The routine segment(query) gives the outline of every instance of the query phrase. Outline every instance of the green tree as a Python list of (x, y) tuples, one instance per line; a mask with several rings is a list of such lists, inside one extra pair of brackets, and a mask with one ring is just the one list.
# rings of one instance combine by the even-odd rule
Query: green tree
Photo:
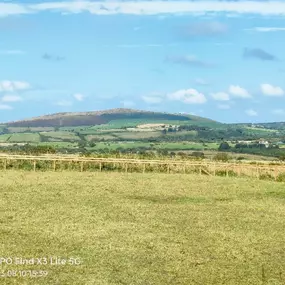
[(220, 151), (229, 150), (231, 148), (229, 144), (226, 142), (222, 142), (219, 147), (218, 150)]

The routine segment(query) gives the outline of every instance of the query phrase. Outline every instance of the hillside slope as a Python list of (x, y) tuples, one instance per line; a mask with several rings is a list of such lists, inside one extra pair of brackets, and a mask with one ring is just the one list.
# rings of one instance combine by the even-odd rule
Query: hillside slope
[(132, 120), (132, 119), (144, 121), (148, 123), (153, 120), (153, 122), (166, 120), (167, 121), (192, 121), (198, 123), (215, 123), (215, 121), (205, 118), (196, 116), (181, 114), (176, 114), (156, 112), (138, 110), (130, 109), (112, 109), (103, 111), (83, 112), (79, 112), (59, 113), (37, 117), (32, 118), (24, 120), (16, 121), (7, 123), (6, 126), (11, 127), (58, 127), (81, 126), (87, 126), (105, 124), (115, 120)]

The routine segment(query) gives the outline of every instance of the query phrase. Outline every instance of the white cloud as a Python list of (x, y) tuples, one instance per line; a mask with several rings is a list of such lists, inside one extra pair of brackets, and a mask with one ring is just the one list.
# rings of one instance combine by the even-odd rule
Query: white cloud
[(269, 84), (262, 84), (261, 86), (261, 90), (264, 95), (269, 96), (275, 96), (279, 97), (284, 95), (285, 94), (284, 90), (280, 87), (276, 86), (273, 86)]
[(229, 88), (229, 93), (230, 93), (235, 96), (237, 97), (244, 98), (251, 98), (251, 96), (247, 90), (237, 85), (231, 85)]
[(3, 102), (15, 102), (22, 101), (22, 98), (20, 96), (14, 95), (6, 95), (2, 97), (1, 100)]
[(272, 32), (285, 31), (285, 27), (257, 27), (249, 29), (244, 29), (247, 31), (265, 32)]
[(151, 95), (149, 96), (143, 96), (141, 97), (143, 101), (149, 104), (157, 104), (162, 102), (162, 98), (154, 95), (153, 96)]
[(229, 105), (225, 104), (219, 104), (217, 107), (220, 109), (226, 110), (231, 108)]
[(5, 104), (0, 104), (0, 110), (11, 110), (14, 109), (10, 106)]
[(249, 109), (244, 112), (249, 116), (257, 116), (258, 114), (255, 110), (251, 109)]
[(3, 80), (5, 81), (0, 81), (0, 92), (13, 92), (17, 91), (26, 90), (32, 87), (30, 85), (28, 82), (20, 81), (15, 81)]
[(212, 93), (211, 96), (214, 100), (221, 101), (229, 101), (230, 99), (229, 94), (224, 92), (219, 92), (217, 93)]
[(33, 12), (25, 5), (9, 3), (0, 3), (0, 17), (14, 15), (26, 14), (31, 13)]
[(83, 101), (84, 99), (84, 95), (79, 93), (77, 93), (72, 96), (78, 101)]
[(77, 1), (45, 2), (33, 4), (0, 3), (0, 16), (6, 16), (20, 14), (35, 13), (43, 11), (53, 11), (63, 13), (63, 14), (88, 12), (92, 14), (101, 15), (127, 14), (136, 15), (183, 14), (189, 13), (200, 15), (211, 13), (226, 13), (227, 15), (234, 16), (240, 14), (246, 14), (273, 15), (280, 16), (285, 15), (285, 2), (280, 0), (272, 1), (248, 1), (244, 0), (240, 1), (219, 1), (215, 0), (187, 1), (186, 0), (176, 1), (172, 0), (168, 1), (157, 0), (151, 1), (111, 1), (92, 1)]
[(70, 101), (65, 100), (62, 100), (58, 101), (54, 104), (56, 105), (65, 107), (73, 105), (72, 104), (72, 102)]
[(200, 93), (195, 89), (186, 89), (184, 90), (179, 90), (173, 93), (167, 95), (168, 99), (171, 100), (181, 101), (181, 102), (189, 104), (202, 104), (206, 102), (207, 100), (204, 94)]

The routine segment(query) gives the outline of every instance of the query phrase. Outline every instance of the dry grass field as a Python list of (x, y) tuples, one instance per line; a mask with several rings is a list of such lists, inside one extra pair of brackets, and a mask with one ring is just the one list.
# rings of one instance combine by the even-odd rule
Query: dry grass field
[[(252, 284), (285, 284), (285, 188), (283, 183), (241, 178), (208, 177), (195, 175), (161, 174), (78, 172), (28, 172), (11, 170), (0, 174), (0, 257), (11, 257), (14, 263), (10, 265), (0, 261), (0, 284), (35, 285), (61, 285), (78, 284), (115, 285), (120, 284), (131, 285)], [(27, 258), (47, 258), (47, 264), (16, 265), (14, 259), (18, 257)], [(30, 274), (28, 270), (37, 270), (32, 274), (39, 274), (40, 269), (48, 272), (46, 277), (24, 277), (19, 275)], [(67, 264), (55, 265), (56, 257), (67, 260)], [(70, 264), (75, 260), (81, 263), (77, 265)]]

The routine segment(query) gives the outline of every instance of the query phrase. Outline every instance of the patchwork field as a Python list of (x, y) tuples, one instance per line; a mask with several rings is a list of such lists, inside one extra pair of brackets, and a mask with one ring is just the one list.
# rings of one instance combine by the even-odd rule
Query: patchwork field
[[(39, 173), (15, 171), (0, 172), (0, 207), (1, 211), (0, 224), (0, 251), (2, 256), (30, 258), (59, 257), (69, 260), (67, 265), (51, 265), (49, 259), (48, 265), (0, 265), (0, 274), (5, 274), (10, 270), (44, 270), (48, 272), (48, 276), (35, 278), (21, 277), (1, 277), (0, 284), (112, 284), (184, 284), (285, 284), (284, 226), (285, 198), (284, 185), (272, 182), (243, 179), (198, 176), (194, 175), (162, 174), (83, 173), (71, 172)], [(71, 265), (71, 258), (75, 258), (79, 265)]]
[(51, 131), (52, 132), (41, 132), (40, 135), (44, 136), (51, 139), (54, 139), (55, 141), (67, 139), (68, 140), (77, 141), (81, 139), (74, 133), (66, 131), (59, 131), (55, 132)]
[(39, 142), (40, 140), (40, 135), (37, 133), (13, 133), (7, 141), (10, 142), (21, 143), (26, 142), (24, 143), (33, 142)]

